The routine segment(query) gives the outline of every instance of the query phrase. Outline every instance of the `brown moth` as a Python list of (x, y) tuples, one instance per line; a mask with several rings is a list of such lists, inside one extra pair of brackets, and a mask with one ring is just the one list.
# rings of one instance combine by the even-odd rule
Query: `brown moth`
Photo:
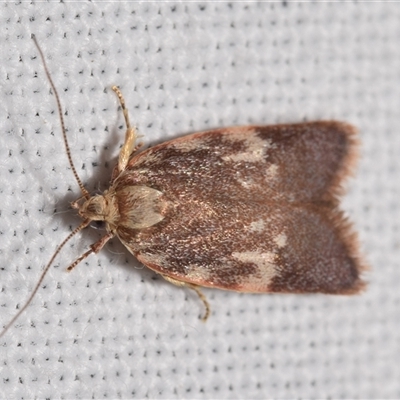
[(113, 172), (109, 189), (102, 194), (91, 196), (83, 186), (73, 165), (67, 142), (59, 98), (46, 66), (42, 52), (34, 39), (43, 61), (47, 75), (57, 100), (64, 138), (71, 167), (82, 192), (82, 197), (72, 204), (84, 221), (61, 244), (51, 259), (27, 303), (4, 329), (6, 330), (24, 310), (33, 297), (55, 257), (70, 238), (92, 221), (104, 221), (108, 232), (68, 268), (70, 270), (91, 253), (98, 253), (109, 240), (116, 236), (139, 261), (172, 283), (195, 290), (206, 306), (205, 321), (209, 314), (209, 306), (199, 286), (253, 293), (306, 293), (357, 294), (366, 286), (359, 276), (365, 267), (360, 260), (356, 238), (338, 205), (342, 182), (352, 169), (356, 156), (356, 129), (347, 123), (326, 121), (282, 125), (231, 127), (193, 134), (166, 142), (143, 151), (138, 151), (136, 131), (130, 124), (124, 100), (118, 88), (113, 87), (119, 98), (127, 127), (124, 144)]

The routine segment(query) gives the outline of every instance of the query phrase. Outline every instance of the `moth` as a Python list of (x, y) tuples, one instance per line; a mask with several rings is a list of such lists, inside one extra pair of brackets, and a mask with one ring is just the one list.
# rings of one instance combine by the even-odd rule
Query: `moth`
[(59, 97), (47, 69), (43, 54), (35, 40), (48, 78), (56, 98), (67, 152), (73, 172), (82, 192), (82, 197), (73, 203), (83, 221), (56, 250), (28, 301), (5, 329), (9, 327), (24, 310), (34, 295), (57, 254), (70, 238), (93, 221), (104, 221), (108, 233), (93, 245), (68, 268), (70, 270), (91, 253), (98, 253), (110, 239), (117, 237), (140, 262), (174, 284), (194, 289), (203, 301), (206, 311), (203, 319), (207, 319), (211, 308), (199, 288), (205, 287), (252, 293), (304, 293), (351, 294), (358, 293), (366, 286), (360, 275), (365, 268), (360, 259), (356, 237), (343, 213), (338, 207), (344, 178), (348, 176), (355, 162), (357, 144), (356, 129), (347, 123), (332, 121), (322, 121), (283, 125), (231, 127), (196, 133), (166, 142), (142, 151), (137, 144), (137, 132), (130, 124), (127, 108), (118, 87), (112, 87), (119, 99), (126, 123), (125, 141), (121, 149), (118, 162), (113, 171), (109, 189), (102, 194), (91, 196), (80, 181), (72, 161), (67, 141)]

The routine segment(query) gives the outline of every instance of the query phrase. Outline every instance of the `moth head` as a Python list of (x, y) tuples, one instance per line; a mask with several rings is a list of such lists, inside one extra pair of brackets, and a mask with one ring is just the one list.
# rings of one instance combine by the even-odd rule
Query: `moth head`
[(97, 221), (105, 221), (111, 224), (116, 220), (118, 212), (116, 207), (113, 201), (113, 197), (106, 192), (101, 195), (95, 195), (87, 199), (82, 202), (83, 199), (79, 199), (72, 203), (72, 207), (79, 210), (78, 212), (82, 219), (86, 220)]

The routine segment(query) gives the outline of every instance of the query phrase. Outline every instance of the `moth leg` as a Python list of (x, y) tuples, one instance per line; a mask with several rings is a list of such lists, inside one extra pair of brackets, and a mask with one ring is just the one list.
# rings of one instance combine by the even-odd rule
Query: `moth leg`
[(210, 314), (210, 306), (208, 301), (206, 297), (202, 292), (198, 286), (190, 283), (179, 281), (170, 277), (163, 275), (161, 276), (167, 281), (177, 286), (182, 287), (186, 287), (191, 289), (194, 290), (203, 303), (205, 307), (205, 313), (201, 319), (204, 323), (207, 320)]
[(118, 163), (118, 169), (121, 173), (126, 167), (128, 163), (130, 156), (137, 148), (135, 148), (135, 144), (137, 137), (137, 133), (135, 128), (130, 125), (129, 116), (128, 111), (125, 104), (125, 101), (121, 92), (117, 86), (113, 86), (112, 89), (117, 95), (122, 109), (126, 125), (125, 141), (120, 151)]
[(87, 258), (90, 254), (95, 253), (97, 254), (104, 246), (110, 239), (114, 237), (114, 234), (110, 232), (106, 235), (100, 238), (97, 242), (93, 243), (90, 247), (90, 249), (80, 256), (71, 264), (69, 266), (66, 270), (70, 271), (74, 268), (82, 261)]

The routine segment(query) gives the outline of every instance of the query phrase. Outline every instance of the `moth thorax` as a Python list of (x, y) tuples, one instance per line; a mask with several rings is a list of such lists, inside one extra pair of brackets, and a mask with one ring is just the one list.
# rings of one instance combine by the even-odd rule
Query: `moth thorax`
[(125, 228), (134, 229), (144, 229), (152, 226), (163, 220), (169, 208), (169, 203), (165, 198), (161, 191), (145, 186), (137, 185), (139, 186), (126, 186), (115, 191), (115, 197), (117, 198), (119, 217), (120, 217), (118, 225)]
[(79, 215), (84, 219), (89, 219), (95, 221), (105, 221), (111, 224), (118, 219), (118, 209), (116, 206), (112, 195), (106, 192), (102, 195), (96, 195), (92, 197), (83, 203), (79, 208)]

